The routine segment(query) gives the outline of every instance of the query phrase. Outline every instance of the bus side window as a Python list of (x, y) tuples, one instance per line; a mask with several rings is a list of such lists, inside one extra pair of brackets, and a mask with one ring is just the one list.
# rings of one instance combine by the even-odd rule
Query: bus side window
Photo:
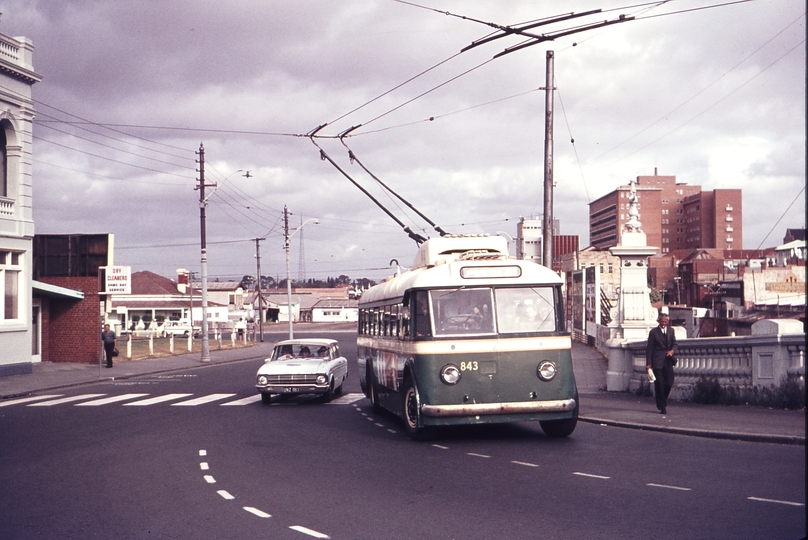
[(431, 330), (430, 323), (428, 299), (426, 291), (418, 291), (413, 294), (412, 299), (413, 308), (411, 313), (414, 319), (415, 337), (422, 337), (431, 336)]
[(401, 329), (400, 334), (401, 338), (410, 338), (410, 317), (409, 304), (405, 305), (399, 305), (399, 315)]

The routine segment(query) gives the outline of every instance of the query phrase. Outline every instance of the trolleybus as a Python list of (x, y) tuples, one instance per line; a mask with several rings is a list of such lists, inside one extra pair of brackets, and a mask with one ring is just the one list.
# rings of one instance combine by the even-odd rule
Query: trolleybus
[(385, 409), (401, 417), (410, 438), (421, 439), (436, 426), (527, 421), (538, 421), (547, 436), (564, 438), (574, 432), (578, 417), (578, 397), (571, 359), (571, 336), (564, 331), (560, 276), (533, 262), (509, 258), (506, 239), (496, 236), (445, 236), (428, 240), (420, 246), (413, 266), (365, 292), (360, 299), (357, 346), (360, 385), (375, 410)]

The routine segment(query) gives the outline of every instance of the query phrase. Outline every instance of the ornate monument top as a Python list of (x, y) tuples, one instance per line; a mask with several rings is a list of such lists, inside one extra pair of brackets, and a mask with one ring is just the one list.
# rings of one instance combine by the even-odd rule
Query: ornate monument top
[(641, 224), (639, 220), (639, 213), (637, 205), (638, 197), (636, 189), (636, 179), (631, 179), (629, 183), (630, 186), (628, 215), (629, 219), (625, 226), (625, 232), (634, 233), (642, 232), (641, 228)]

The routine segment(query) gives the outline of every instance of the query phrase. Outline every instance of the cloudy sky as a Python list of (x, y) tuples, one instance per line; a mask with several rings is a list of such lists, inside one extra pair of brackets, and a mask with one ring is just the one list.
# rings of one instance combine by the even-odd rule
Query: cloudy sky
[[(199, 1), (0, 0), (0, 33), (34, 40), (34, 69), (44, 77), (33, 89), (37, 116), (34, 126), (34, 216), (37, 233), (115, 233), (115, 263), (172, 277), (177, 267), (199, 270), (198, 149), (204, 143), (207, 181), (218, 185), (207, 206), (209, 276), (224, 278), (255, 274), (255, 238), (261, 238), (262, 274), (285, 277), (282, 208), (289, 207), (291, 227), (316, 217), (292, 237), (291, 277), (384, 277), (393, 258), (408, 266), (417, 248), (400, 227), (326, 160), (306, 134), (324, 124), (315, 141), (338, 165), (408, 225), (425, 236), (436, 236), (432, 227), (391, 198), (349, 156), (336, 135), (359, 125), (344, 141), (371, 172), (450, 233), (515, 235), (518, 218), (542, 212), (545, 52), (555, 50), (555, 211), (563, 234), (576, 234), (588, 245), (588, 203), (638, 175), (665, 174), (706, 189), (743, 188), (744, 249), (779, 245), (787, 227), (805, 227), (805, 3), (798, 0), (759, 0), (699, 11), (719, 0), (675, 0), (638, 6), (616, 0), (578, 1), (532, 0), (419, 0), (416, 5), (392, 0)], [(519, 36), (497, 39), (460, 54), (461, 49), (495, 30), (482, 22), (510, 25), (601, 7), (603, 13), (534, 29), (541, 34), (632, 15), (637, 19), (543, 43), (493, 59), (501, 50), (524, 42)]]

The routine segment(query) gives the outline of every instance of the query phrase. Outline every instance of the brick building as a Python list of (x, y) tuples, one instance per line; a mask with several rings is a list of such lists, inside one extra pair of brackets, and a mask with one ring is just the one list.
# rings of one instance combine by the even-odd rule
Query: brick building
[(111, 266), (112, 234), (96, 234), (92, 235), (36, 235), (33, 240), (33, 287), (32, 302), (35, 312), (42, 313), (33, 327), (35, 348), (39, 342), (41, 361), (60, 362), (95, 363), (99, 361), (101, 350), (100, 336), (102, 315), (102, 297), (100, 293), (99, 267)]
[[(654, 176), (637, 176), (637, 185), (639, 217), (649, 246), (660, 247), (660, 254), (683, 249), (709, 248), (718, 249), (742, 249), (742, 192), (737, 189), (703, 191), (700, 186), (677, 183), (675, 176), (659, 176), (655, 168)], [(628, 219), (628, 196), (631, 188), (626, 184), (590, 203), (590, 244), (602, 249), (615, 246), (619, 243), (620, 233)]]

